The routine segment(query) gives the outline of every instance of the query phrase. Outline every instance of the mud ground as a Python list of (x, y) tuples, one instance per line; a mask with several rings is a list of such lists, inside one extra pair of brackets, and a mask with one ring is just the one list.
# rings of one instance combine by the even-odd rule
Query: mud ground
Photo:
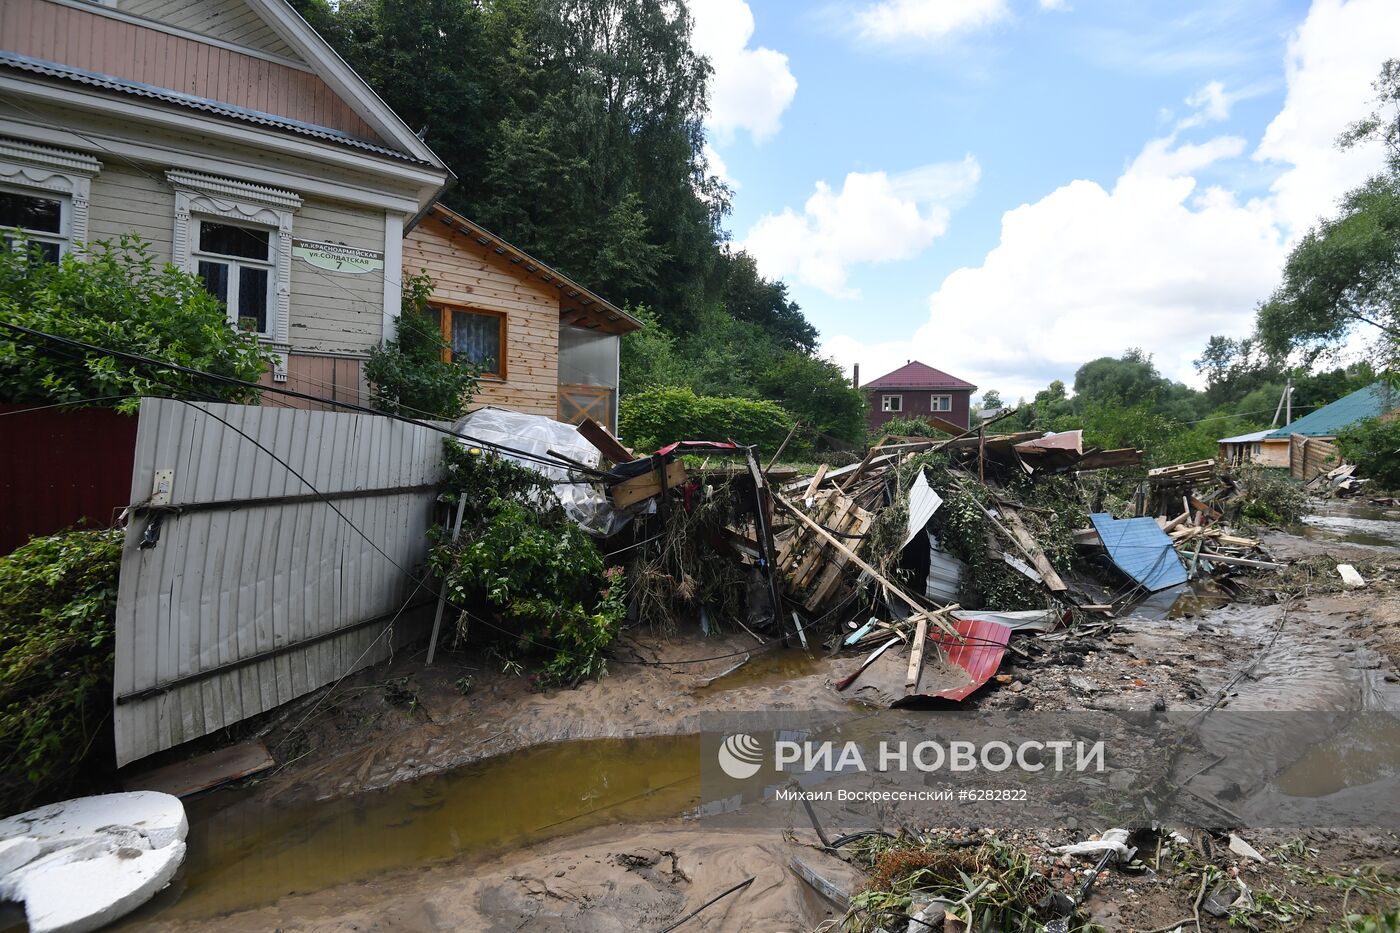
[[(686, 734), (703, 711), (775, 709), (843, 711), (852, 701), (832, 687), (857, 662), (763, 651), (748, 635), (713, 638), (628, 633), (606, 678), (569, 691), (543, 691), (481, 659), (450, 655), (425, 671), (421, 654), (408, 653), (279, 714), (265, 737), (281, 764), (275, 773), (237, 791), (241, 805), (344, 797), (538, 745), (586, 738)], [(1277, 557), (1308, 562), (1309, 573), (1252, 578), (1233, 603), (1210, 593), (1136, 611), (1105, 637), (1018, 637), (1031, 657), (1008, 654), (998, 678), (966, 702), (987, 709), (1200, 709), (1213, 702), (1248, 709), (1400, 709), (1400, 547), (1274, 532), (1266, 544)], [(788, 870), (794, 852), (837, 882), (859, 889), (860, 873), (814, 848), (811, 829), (797, 826), (792, 833), (703, 831), (681, 818), (599, 826), (495, 853), (468, 855), (317, 890), (271, 896), (253, 908), (201, 918), (157, 910), (134, 917), (132, 929), (657, 931), (746, 876), (756, 882), (689, 921), (684, 930), (813, 930), (842, 914)], [(1222, 853), (1223, 839), (1194, 835), (1189, 846), (1169, 846), (1148, 873), (1104, 872), (1085, 908), (1107, 930), (1194, 929), (1195, 877), (1189, 865), (1208, 860), (1281, 907), (1251, 918), (1257, 928), (1327, 930), (1346, 911), (1367, 912), (1400, 905), (1391, 893), (1346, 892), (1340, 880), (1367, 872), (1400, 876), (1400, 839), (1381, 831), (1244, 832), (1266, 863)], [(1068, 886), (1084, 865), (1049, 854), (1049, 847), (1089, 837), (1095, 827), (1073, 825), (1037, 832), (1005, 831), (997, 835), (1039, 860), (1051, 881)], [(1328, 577), (1327, 559), (1353, 561), (1372, 582), (1365, 590), (1347, 591)], [(1221, 693), (1243, 666), (1258, 660), (1254, 674)], [(1201, 929), (1227, 930), (1227, 921), (1201, 914)]]

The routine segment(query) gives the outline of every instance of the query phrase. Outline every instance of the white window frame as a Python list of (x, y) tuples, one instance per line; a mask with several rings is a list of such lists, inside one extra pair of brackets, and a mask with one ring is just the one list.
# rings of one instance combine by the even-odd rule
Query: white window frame
[(20, 194), (60, 201), (60, 235), (38, 230), (30, 232), (32, 239), (59, 244), (60, 256), (70, 251), (72, 246), (87, 240), (90, 199), (91, 179), (101, 171), (102, 163), (85, 153), (34, 144), (0, 136), (0, 188)]
[(902, 406), (903, 394), (886, 394), (882, 395), (881, 410), (886, 413), (902, 413)]
[[(932, 394), (930, 398), (930, 413), (952, 412), (952, 396), (948, 394)], [(947, 403), (945, 408), (942, 403)]]
[[(273, 374), (276, 381), (286, 381), (286, 352), (289, 348), (289, 315), (291, 284), (291, 249), (293, 217), (303, 200), (293, 192), (217, 176), (181, 170), (170, 170), (165, 174), (176, 195), (173, 246), (173, 260), (176, 266), (196, 275), (200, 254), (198, 250), (198, 220), (224, 221), (244, 226), (267, 227), (271, 232), (271, 294), (268, 306), (268, 331), (258, 338), (278, 351), (279, 365)], [(236, 327), (236, 308), (230, 308), (231, 322)], [(234, 257), (220, 257), (219, 261), (238, 262)]]
[(276, 303), (277, 272), (275, 259), (276, 245), (276, 232), (273, 228), (252, 224), (238, 224), (233, 226), (268, 230), (269, 259), (261, 260), (204, 251), (200, 247), (202, 225), (206, 223), (225, 224), (224, 219), (191, 217), (191, 243), (192, 267), (197, 275), (200, 262), (217, 263), (228, 267), (226, 307), (230, 323), (237, 329), (241, 329), (239, 325), (240, 316), (238, 312), (240, 303), (241, 277), (240, 270), (244, 268), (259, 269), (268, 272), (265, 301), (265, 319), (266, 329), (261, 331), (247, 331), (265, 340), (273, 340), (275, 324), (273, 310)]

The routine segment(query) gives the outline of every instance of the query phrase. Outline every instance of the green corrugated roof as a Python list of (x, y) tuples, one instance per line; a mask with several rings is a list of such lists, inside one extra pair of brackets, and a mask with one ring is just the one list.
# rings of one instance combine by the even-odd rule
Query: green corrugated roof
[(1400, 407), (1400, 394), (1383, 382), (1377, 383), (1352, 393), (1313, 412), (1286, 426), (1267, 435), (1271, 438), (1287, 437), (1293, 434), (1328, 437), (1335, 436), (1343, 429), (1359, 421), (1381, 415)]

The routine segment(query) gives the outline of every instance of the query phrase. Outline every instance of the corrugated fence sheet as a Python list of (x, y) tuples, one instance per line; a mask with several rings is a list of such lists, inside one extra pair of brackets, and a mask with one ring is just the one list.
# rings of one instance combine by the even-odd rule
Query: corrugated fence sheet
[[(281, 705), (385, 656), (408, 628), (409, 613), (387, 634), (388, 621), (406, 605), (429, 600), (398, 568), (421, 571), (441, 466), (441, 433), (378, 416), (146, 399), (141, 407), (130, 503), (149, 502), (159, 471), (173, 471), (167, 510), (135, 510), (126, 532), (116, 617), (115, 722), (118, 763), (125, 764)], [(153, 548), (139, 546), (158, 517), (160, 537)]]

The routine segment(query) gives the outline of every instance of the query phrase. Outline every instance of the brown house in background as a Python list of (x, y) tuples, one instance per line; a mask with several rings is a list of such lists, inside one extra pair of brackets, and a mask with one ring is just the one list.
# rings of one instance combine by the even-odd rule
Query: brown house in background
[(867, 427), (873, 434), (883, 424), (896, 417), (934, 417), (966, 429), (969, 425), (970, 397), (977, 386), (917, 361), (911, 362), (860, 387), (866, 394), (869, 404)]

